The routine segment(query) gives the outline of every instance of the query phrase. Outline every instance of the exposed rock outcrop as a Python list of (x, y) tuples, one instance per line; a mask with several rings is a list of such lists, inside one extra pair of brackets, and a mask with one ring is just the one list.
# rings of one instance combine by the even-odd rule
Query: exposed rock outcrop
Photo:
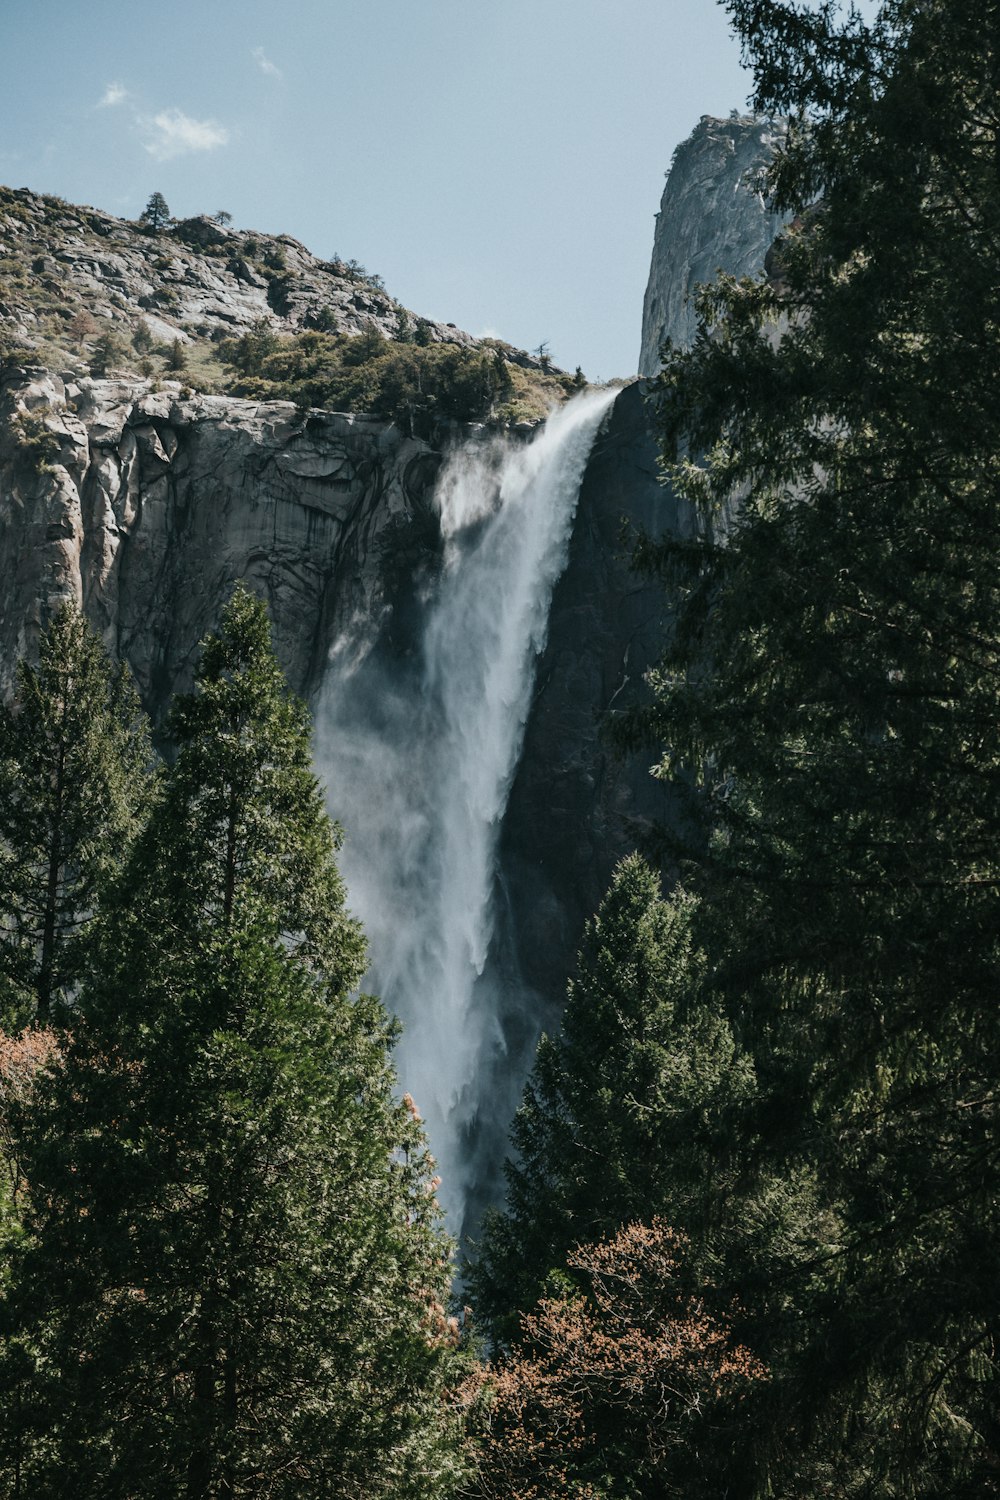
[[(355, 335), (375, 329), (390, 340), (421, 325), (424, 340), (473, 348), (482, 342), (453, 324), (424, 319), (400, 306), (380, 280), (352, 260), (318, 258), (292, 236), (238, 230), (204, 215), (152, 230), (145, 226), (43, 194), (0, 187), (0, 336), (26, 344), (40, 361), (78, 376), (88, 372), (96, 338), (110, 332), (130, 341), (138, 331), (145, 344), (121, 353), (122, 369), (133, 369), (145, 346), (205, 349), (263, 323), (279, 334), (314, 329)], [(493, 339), (507, 362), (536, 371), (544, 369), (542, 359)]]
[(783, 122), (743, 116), (720, 119), (704, 115), (692, 135), (677, 148), (666, 181), (657, 218), (650, 272), (644, 303), (639, 374), (652, 377), (660, 368), (660, 348), (668, 337), (677, 347), (689, 346), (697, 326), (691, 295), (698, 285), (713, 281), (720, 270), (738, 276), (759, 274), (767, 252), (785, 220), (770, 209), (755, 181), (785, 134)]
[(344, 620), (357, 613), (377, 617), (383, 585), (406, 530), (422, 514), (440, 459), (430, 447), (373, 418), (315, 412), (303, 418), (291, 405), (182, 394), (178, 385), (158, 392), (140, 383), (88, 380), (70, 385), (40, 370), (33, 379), (7, 388), (0, 403), (0, 576), (6, 581), (0, 601), (0, 686), (9, 689), (17, 656), (32, 653), (39, 630), (61, 599), (79, 602), (113, 654), (130, 662), (147, 708), (159, 720), (172, 693), (189, 685), (199, 641), (214, 623), (235, 578), (245, 578), (270, 604), (279, 658), (295, 690), (309, 694), (325, 664), (328, 647)]
[[(159, 725), (172, 693), (190, 685), (200, 639), (213, 627), (235, 579), (244, 578), (269, 602), (279, 658), (295, 691), (315, 698), (334, 642), (359, 637), (386, 681), (414, 655), (430, 591), (442, 564), (442, 542), (431, 496), (449, 431), (422, 443), (385, 420), (191, 392), (177, 383), (53, 374), (40, 367), (8, 370), (0, 391), (0, 691), (9, 691), (17, 657), (33, 654), (41, 628), (60, 599), (78, 600), (114, 655), (131, 663), (145, 704)], [(555, 591), (522, 752), (501, 831), (499, 882), (506, 897), (495, 940), (498, 1052), (494, 1115), (481, 1121), (485, 1192), (503, 1151), (503, 1111), (517, 1095), (540, 1027), (556, 1020), (585, 919), (597, 908), (615, 863), (655, 820), (671, 821), (668, 792), (648, 775), (647, 757), (620, 762), (601, 737), (601, 723), (645, 694), (644, 672), (655, 658), (667, 623), (662, 588), (635, 576), (629, 562), (634, 532), (689, 534), (693, 517), (661, 484), (641, 386), (625, 388), (602, 426), (583, 479), (567, 568)], [(287, 239), (256, 244), (209, 220), (187, 221), (165, 238), (31, 194), (0, 194), (0, 230), (34, 257), (35, 277), (66, 277), (96, 318), (132, 317), (140, 304), (156, 337), (181, 336), (188, 325), (239, 331), (264, 314), (285, 328), (306, 327), (336, 302), (338, 326), (398, 318), (398, 308), (370, 281), (351, 290), (342, 276)], [(642, 370), (655, 374), (662, 338), (686, 342), (694, 325), (688, 291), (717, 271), (758, 272), (780, 224), (746, 182), (772, 151), (781, 127), (738, 118), (703, 121), (675, 157), (659, 218), (643, 326)], [(22, 306), (0, 289), (0, 323)], [(49, 233), (52, 253), (35, 252)], [(436, 337), (459, 337), (444, 324)]]
[[(372, 418), (316, 412), (304, 417), (289, 405), (150, 389), (148, 383), (87, 379), (73, 384), (40, 370), (3, 390), (0, 411), (0, 690), (10, 691), (17, 657), (34, 654), (39, 632), (62, 599), (78, 601), (114, 656), (130, 662), (146, 707), (160, 723), (172, 695), (190, 685), (199, 642), (214, 625), (235, 579), (244, 578), (269, 602), (279, 658), (295, 690), (311, 697), (318, 690), (331, 645), (359, 619), (398, 656), (413, 650), (410, 616), (426, 565), (433, 571), (441, 539), (430, 502), (442, 452)], [(640, 761), (620, 764), (598, 736), (601, 716), (634, 700), (659, 641), (663, 604), (660, 590), (633, 575), (621, 526), (684, 529), (689, 522), (660, 484), (640, 386), (622, 392), (594, 447), (582, 486), (568, 567), (556, 591), (522, 759), (511, 796), (501, 850), (520, 964), (531, 987), (558, 1004), (585, 918), (597, 905), (615, 860), (636, 842), (637, 830), (664, 812), (664, 793)]]
[[(343, 333), (358, 333), (373, 323), (389, 338), (398, 328), (399, 306), (376, 278), (352, 262), (319, 259), (291, 236), (239, 231), (203, 215), (154, 232), (90, 207), (79, 207), (27, 190), (0, 189), (0, 253), (6, 269), (0, 279), (0, 318), (29, 340), (54, 336), (45, 323), (50, 312), (60, 319), (76, 304), (97, 324), (132, 325), (142, 316), (156, 339), (188, 341), (195, 337), (239, 335), (262, 317), (280, 331), (335, 325)], [(478, 341), (452, 325), (427, 322), (430, 339), (470, 345)]]

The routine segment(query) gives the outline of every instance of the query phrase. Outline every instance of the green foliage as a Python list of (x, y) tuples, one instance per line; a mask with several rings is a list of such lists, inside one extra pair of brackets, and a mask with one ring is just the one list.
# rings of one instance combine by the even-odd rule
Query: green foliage
[(145, 319), (140, 318), (133, 333), (132, 340), (134, 349), (141, 354), (148, 354), (154, 347), (154, 339), (151, 329)]
[(243, 375), (257, 375), (261, 373), (265, 362), (278, 348), (279, 341), (269, 320), (263, 317), (256, 320), (234, 345), (225, 345), (219, 350)]
[(294, 273), (283, 272), (269, 276), (266, 296), (268, 304), (279, 316), (287, 315), (291, 306), (290, 293), (297, 279)]
[(9, 1029), (33, 1020), (45, 1024), (54, 1013), (61, 1019), (83, 973), (83, 942), (98, 902), (124, 858), (149, 795), (148, 769), (150, 754), (145, 721), (125, 670), (113, 668), (98, 638), (74, 607), (62, 608), (41, 638), (37, 668), (20, 662), (13, 706), (0, 708), (0, 979), (4, 1023)]
[(336, 315), (330, 306), (324, 305), (312, 317), (312, 326), (318, 331), (328, 333), (334, 333), (338, 331), (338, 321)]
[(28, 464), (36, 474), (47, 474), (60, 455), (61, 445), (59, 434), (50, 428), (43, 413), (26, 410), (16, 413), (10, 420), (10, 427), (15, 439), (19, 458)]
[(127, 351), (123, 340), (115, 331), (109, 330), (98, 337), (94, 344), (91, 356), (91, 373), (98, 377), (106, 376), (111, 369), (120, 365), (127, 360)]
[(26, 1242), (17, 1255), (5, 1313), (12, 1335), (0, 1370), (9, 1421), (0, 1440), (10, 1488), (15, 1457), (32, 1495), (300, 1497), (304, 1495), (435, 1496), (448, 1491), (460, 1468), (442, 1391), (454, 1368), (456, 1338), (442, 1311), (449, 1269), (420, 1128), (409, 1109), (395, 1100), (389, 1050), (394, 1031), (375, 999), (349, 996), (364, 967), (362, 934), (346, 912), (334, 855), (337, 838), (310, 767), (306, 713), (284, 690), (261, 604), (237, 590), (216, 636), (206, 641), (195, 692), (175, 705), (171, 725), (177, 749), (158, 803), (101, 918), (95, 956), (64, 1058), (19, 1117), (20, 1154), (30, 1191)]
[(140, 223), (144, 224), (151, 232), (157, 232), (170, 224), (171, 220), (170, 210), (165, 199), (161, 193), (155, 191), (150, 197), (140, 217)]
[(677, 849), (705, 915), (699, 925), (720, 1003), (754, 1062), (761, 1094), (757, 1134), (741, 1148), (746, 1170), (802, 1171), (820, 1184), (830, 1220), (812, 1255), (790, 1256), (770, 1295), (772, 1327), (786, 1332), (773, 1412), (759, 1434), (779, 1494), (967, 1496), (995, 1493), (998, 1287), (988, 1252), (998, 1233), (996, 922), (1000, 772), (995, 735), (1000, 607), (994, 559), (998, 506), (996, 371), (1000, 366), (1000, 121), (995, 86), (1000, 9), (988, 0), (957, 7), (930, 0), (892, 0), (869, 28), (856, 15), (838, 30), (833, 11), (736, 0), (729, 7), (758, 77), (757, 108), (792, 113), (789, 142), (772, 175), (778, 204), (797, 212), (765, 281), (724, 280), (701, 298), (702, 332), (690, 353), (668, 350), (657, 393), (671, 480), (702, 517), (694, 540), (646, 550), (646, 560), (672, 582), (677, 629), (653, 682), (657, 703), (632, 729), (663, 748), (659, 773), (690, 789), (704, 837)]
[(724, 1191), (726, 1142), (720, 1127), (728, 1109), (743, 1106), (753, 1090), (752, 1068), (736, 1051), (729, 1027), (702, 1002), (704, 960), (692, 940), (693, 903), (679, 891), (668, 901), (661, 897), (657, 875), (636, 855), (620, 863), (600, 910), (586, 930), (576, 978), (570, 983), (561, 1036), (543, 1039), (511, 1133), (517, 1159), (507, 1164), (507, 1210), (488, 1217), (472, 1283), (477, 1319), (501, 1342), (513, 1334), (517, 1313), (529, 1311), (548, 1286), (551, 1272), (563, 1270), (573, 1245), (612, 1232), (625, 1222), (659, 1212), (675, 1223), (704, 1228), (715, 1198)]
[(180, 339), (176, 338), (171, 343), (166, 363), (168, 369), (173, 372), (179, 372), (185, 370), (187, 365), (187, 357), (185, 348)]
[(16, 368), (26, 363), (31, 363), (32, 352), (21, 339), (6, 330), (0, 329), (0, 374), (11, 368)]
[(373, 321), (356, 337), (312, 331), (280, 338), (263, 320), (237, 341), (222, 345), (220, 353), (241, 376), (234, 384), (233, 393), (293, 401), (302, 408), (319, 407), (338, 410), (371, 412), (399, 423), (408, 432), (429, 437), (438, 420), (503, 422), (537, 419), (568, 393), (564, 379), (522, 371), (508, 363), (501, 349), (488, 344), (469, 349), (450, 344), (420, 344), (418, 327), (415, 343), (387, 340)]

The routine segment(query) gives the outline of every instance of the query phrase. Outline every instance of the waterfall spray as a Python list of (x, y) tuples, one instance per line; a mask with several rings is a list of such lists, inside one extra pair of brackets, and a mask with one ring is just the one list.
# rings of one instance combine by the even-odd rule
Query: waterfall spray
[[(365, 674), (364, 636), (355, 633), (335, 646), (317, 717), (317, 756), (328, 777), (334, 811), (348, 832), (342, 863), (353, 909), (367, 928), (371, 961), (368, 982), (405, 1026), (396, 1059), (402, 1085), (413, 1095), (424, 1117), (442, 1178), (442, 1201), (457, 1232), (474, 1170), (467, 1143), (485, 1111), (495, 1115), (486, 1082), (506, 1044), (481, 982), (494, 938), (497, 848), (501, 822), (522, 746), (538, 657), (544, 647), (552, 590), (565, 565), (580, 481), (598, 425), (615, 392), (585, 393), (552, 415), (528, 445), (505, 439), (474, 439), (449, 457), (435, 491), (445, 552), (442, 569), (424, 612), (419, 648), (407, 674)], [(505, 1131), (508, 1121), (504, 1111), (490, 1128)]]

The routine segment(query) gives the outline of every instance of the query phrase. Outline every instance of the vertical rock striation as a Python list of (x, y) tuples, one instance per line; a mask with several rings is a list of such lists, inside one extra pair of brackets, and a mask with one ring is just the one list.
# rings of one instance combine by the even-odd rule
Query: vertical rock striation
[[(17, 657), (33, 654), (40, 630), (63, 598), (79, 602), (113, 654), (130, 662), (148, 710), (159, 724), (172, 692), (189, 687), (200, 640), (216, 621), (236, 579), (245, 579), (270, 605), (278, 655), (295, 691), (316, 699), (335, 643), (353, 642), (373, 687), (361, 706), (374, 724), (399, 718), (398, 780), (405, 781), (414, 715), (398, 714), (398, 680), (413, 664), (423, 623), (442, 569), (443, 537), (433, 495), (444, 448), (462, 437), (453, 430), (433, 445), (409, 438), (386, 421), (228, 397), (192, 395), (177, 385), (154, 391), (148, 381), (64, 378), (39, 368), (10, 371), (0, 387), (0, 693), (9, 691)], [(619, 761), (602, 738), (602, 724), (645, 694), (644, 674), (657, 655), (670, 614), (660, 585), (636, 577), (629, 563), (634, 532), (691, 534), (694, 517), (661, 483), (641, 383), (622, 391), (601, 426), (582, 480), (566, 568), (555, 589), (520, 757), (499, 833), (495, 932), (481, 993), (498, 1041), (491, 1107), (470, 1123), (467, 1145), (482, 1185), (470, 1198), (470, 1223), (490, 1193), (504, 1149), (506, 1125), (541, 1027), (556, 1023), (584, 921), (598, 906), (616, 862), (656, 821), (672, 821), (668, 791), (648, 775), (648, 756)], [(663, 339), (685, 344), (694, 330), (691, 288), (723, 271), (756, 274), (781, 224), (748, 181), (774, 151), (783, 127), (762, 120), (705, 118), (675, 155), (658, 219), (643, 321), (641, 371), (656, 374)], [(330, 744), (329, 785), (335, 815), (347, 747), (343, 733)]]
[(87, 380), (69, 385), (41, 370), (5, 387), (0, 407), (0, 691), (10, 689), (17, 656), (32, 653), (39, 633), (58, 602), (71, 599), (81, 605), (113, 655), (130, 662), (147, 710), (159, 721), (172, 693), (189, 688), (200, 640), (215, 624), (236, 579), (245, 579), (270, 605), (279, 658), (295, 691), (311, 694), (324, 671), (330, 644), (351, 616), (379, 617), (385, 583), (415, 535), (441, 459), (435, 451), (380, 419), (323, 412), (302, 415), (291, 405), (151, 390), (145, 383)]

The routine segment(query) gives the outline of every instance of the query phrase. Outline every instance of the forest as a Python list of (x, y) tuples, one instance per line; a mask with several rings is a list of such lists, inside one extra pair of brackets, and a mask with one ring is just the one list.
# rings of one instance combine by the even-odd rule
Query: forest
[(667, 482), (696, 509), (694, 536), (636, 543), (636, 566), (662, 582), (668, 628), (645, 704), (606, 726), (623, 754), (643, 752), (682, 800), (683, 813), (622, 864), (584, 933), (559, 1032), (543, 1037), (512, 1129), (506, 1200), (491, 1212), (458, 1281), (417, 1105), (395, 1086), (392, 1018), (360, 986), (366, 950), (336, 867), (340, 836), (311, 767), (308, 714), (282, 682), (263, 605), (239, 585), (168, 723), (169, 756), (158, 761), (131, 681), (73, 608), (56, 612), (0, 723), (0, 1496), (463, 1498), (467, 1500), (774, 1500), (966, 1500), (1000, 1494), (998, 1204), (1000, 781), (1000, 2), (885, 0), (874, 17), (786, 0), (727, 0), (755, 80), (754, 109), (789, 119), (787, 140), (762, 187), (790, 219), (759, 280), (724, 278), (699, 293), (700, 333), (690, 350), (669, 349), (649, 395)]

